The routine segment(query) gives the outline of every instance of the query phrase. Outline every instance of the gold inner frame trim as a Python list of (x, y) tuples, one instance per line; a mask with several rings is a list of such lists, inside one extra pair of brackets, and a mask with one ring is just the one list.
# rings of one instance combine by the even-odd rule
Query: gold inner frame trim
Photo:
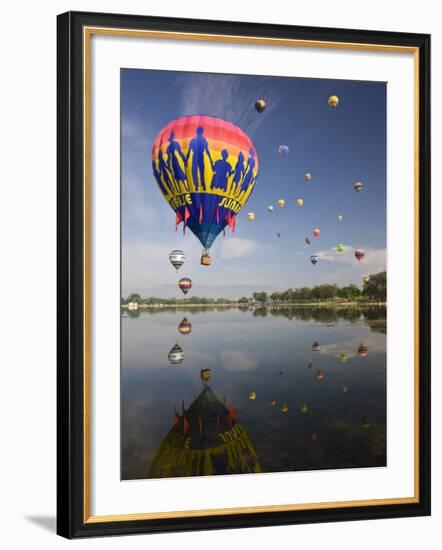
[[(316, 41), (214, 34), (121, 29), (102, 27), (83, 27), (83, 39), (84, 145), (83, 153), (84, 183), (84, 278), (84, 389), (83, 417), (84, 421), (84, 467), (83, 471), (84, 507), (84, 523), (93, 523), (216, 516), (221, 515), (348, 508), (348, 507), (408, 504), (419, 502), (419, 314), (419, 67), (419, 51), (418, 47), (344, 42)], [(90, 464), (90, 397), (90, 258), (90, 162), (90, 149), (91, 39), (92, 35), (184, 40), (239, 43), (294, 47), (325, 48), (362, 51), (398, 53), (412, 53), (414, 66), (414, 271), (414, 450), (414, 495), (409, 497), (295, 504), (159, 512), (95, 516), (91, 515)]]

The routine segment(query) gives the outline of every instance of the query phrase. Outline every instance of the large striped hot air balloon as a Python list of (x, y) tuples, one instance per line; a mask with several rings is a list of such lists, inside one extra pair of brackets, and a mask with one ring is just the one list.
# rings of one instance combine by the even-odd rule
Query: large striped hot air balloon
[(181, 290), (184, 294), (187, 294), (191, 288), (192, 286), (192, 282), (190, 278), (184, 277), (179, 280), (178, 285)]
[(169, 255), (169, 259), (174, 268), (175, 268), (177, 272), (179, 269), (183, 264), (185, 260), (185, 253), (180, 250), (172, 250)]
[[(176, 214), (175, 225), (183, 224), (183, 231), (188, 227), (200, 241), (204, 248), (206, 258), (209, 249), (220, 232), (228, 226), (235, 231), (236, 217), (245, 205), (255, 186), (258, 174), (258, 156), (252, 141), (239, 127), (222, 119), (203, 115), (193, 115), (173, 120), (160, 131), (154, 143), (152, 153), (152, 167), (155, 178), (162, 194)], [(206, 260), (203, 265), (210, 265)]]

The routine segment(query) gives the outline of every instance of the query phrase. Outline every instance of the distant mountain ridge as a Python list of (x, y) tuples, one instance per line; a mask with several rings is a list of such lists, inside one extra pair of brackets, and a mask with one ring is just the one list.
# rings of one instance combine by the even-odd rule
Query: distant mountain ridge
[[(222, 297), (231, 299), (251, 296), (253, 292), (263, 292), (271, 293), (280, 289), (267, 285), (223, 285), (217, 286), (199, 285), (195, 285), (191, 290), (187, 297), (195, 296), (209, 298), (218, 298)], [(167, 298), (177, 297), (180, 298), (184, 296), (175, 284), (165, 284), (149, 288), (137, 289), (132, 291), (138, 293), (144, 298), (152, 297)], [(130, 294), (130, 291), (122, 294), (126, 296)]]

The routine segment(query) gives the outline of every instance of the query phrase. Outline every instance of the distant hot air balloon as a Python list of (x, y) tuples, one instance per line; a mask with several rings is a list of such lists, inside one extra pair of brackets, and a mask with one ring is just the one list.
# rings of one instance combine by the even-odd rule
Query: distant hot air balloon
[(365, 256), (365, 251), (362, 249), (356, 249), (355, 252), (355, 258), (359, 261), (361, 261)]
[(256, 100), (255, 104), (255, 108), (258, 113), (262, 113), (265, 110), (266, 106), (266, 102), (264, 99), (260, 98)]
[(287, 156), (289, 152), (289, 148), (288, 146), (283, 144), (284, 145), (280, 145), (278, 149), (279, 154), (281, 157), (285, 157)]
[(370, 279), (370, 277), (369, 276), (365, 276), (364, 278), (363, 276), (363, 281), (365, 284), (369, 283)]
[(304, 403), (300, 405), (299, 409), (302, 413), (306, 413), (308, 411), (308, 407), (307, 404)]
[(318, 380), (322, 380), (324, 378), (324, 374), (323, 372), (319, 370), (316, 375), (316, 379)]
[(278, 204), (281, 208), (284, 207), (285, 203), (285, 200), (283, 199), (279, 199), (278, 202)]
[(311, 255), (310, 260), (313, 265), (316, 265), (318, 263), (319, 259), (320, 258), (316, 255)]
[(370, 427), (370, 424), (368, 419), (367, 418), (363, 418), (365, 419), (362, 419), (361, 423), (362, 427), (366, 429)]
[(357, 182), (354, 184), (354, 188), (356, 192), (360, 192), (362, 190), (363, 186), (364, 185), (360, 182)]
[(337, 218), (338, 221), (341, 222), (343, 221), (343, 215), (338, 215)]
[(171, 364), (179, 364), (183, 362), (184, 358), (184, 352), (182, 348), (177, 344), (175, 344), (170, 350), (168, 355), (168, 359)]
[(316, 229), (314, 229), (313, 233), (314, 237), (319, 237), (321, 232), (320, 231), (317, 227)]
[(361, 357), (366, 357), (368, 354), (368, 347), (362, 343), (361, 344), (358, 349), (358, 355)]
[(178, 326), (178, 330), (180, 334), (185, 335), (186, 335), (190, 334), (192, 330), (192, 326), (188, 319), (185, 316)]
[(306, 181), (310, 181), (312, 178), (312, 174), (310, 173), (306, 173), (305, 172), (304, 177)]
[(183, 264), (186, 258), (184, 252), (180, 250), (173, 250), (169, 255), (169, 259), (174, 268), (175, 268), (177, 272), (179, 269)]
[(341, 392), (343, 393), (347, 393), (348, 391), (348, 386), (344, 384), (341, 387)]
[(187, 294), (188, 293), (192, 286), (192, 282), (190, 278), (184, 277), (179, 280), (178, 285), (181, 290), (184, 294)]
[(307, 237), (305, 239), (305, 243), (308, 245), (312, 244), (311, 243), (310, 239)]
[(255, 391), (251, 391), (248, 396), (250, 400), (255, 400), (256, 398), (256, 393)]
[(249, 212), (247, 215), (247, 217), (249, 221), (253, 221), (255, 218), (255, 214), (253, 212)]
[(312, 346), (312, 351), (316, 352), (321, 350), (319, 349), (321, 349), (319, 343), (316, 341), (315, 341)]
[(328, 99), (328, 104), (332, 109), (336, 108), (339, 103), (339, 97), (335, 95), (331, 95)]
[(315, 432), (311, 432), (308, 434), (308, 438), (313, 441), (317, 439), (317, 434)]
[(277, 234), (276, 232), (277, 237), (280, 238), (281, 236), (282, 235), (278, 232)]
[(285, 403), (283, 403), (280, 408), (281, 412), (286, 413), (288, 412), (289, 408), (287, 404)]
[(343, 244), (342, 243), (338, 243), (338, 245), (336, 247), (337, 252), (340, 253), (344, 252), (345, 248)]
[(270, 402), (270, 403), (272, 407), (276, 405), (276, 400), (274, 399), (273, 398)]
[[(254, 189), (258, 174), (258, 155), (252, 142), (245, 132), (230, 122), (214, 117), (202, 115), (194, 115), (179, 118), (168, 123), (159, 133), (154, 143), (152, 153), (152, 166), (154, 175), (160, 191), (175, 213), (175, 225), (183, 224), (183, 231), (188, 227), (200, 241), (205, 250), (206, 258), (209, 250), (217, 236), (228, 226), (234, 231), (237, 216), (243, 208)], [(210, 261), (204, 260), (203, 265), (209, 265)]]
[(298, 198), (296, 202), (297, 206), (299, 207), (303, 206), (304, 202), (305, 201), (301, 198)]
[(268, 206), (268, 211), (271, 212), (274, 210), (274, 207), (271, 205)]
[(307, 367), (309, 371), (312, 371), (314, 369), (314, 365), (311, 361), (308, 365), (308, 367)]

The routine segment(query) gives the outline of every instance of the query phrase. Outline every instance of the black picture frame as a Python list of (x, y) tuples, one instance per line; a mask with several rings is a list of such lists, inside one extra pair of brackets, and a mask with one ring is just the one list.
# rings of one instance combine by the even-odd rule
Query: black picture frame
[[(76, 12), (69, 12), (58, 16), (57, 27), (57, 141), (58, 218), (57, 265), (58, 278), (57, 291), (58, 310), (57, 437), (57, 534), (67, 538), (247, 527), (430, 515), (430, 222), (430, 36), (426, 34), (400, 33), (201, 20)], [(305, 510), (234, 513), (193, 517), (145, 519), (94, 522), (85, 517), (84, 403), (85, 395), (84, 362), (84, 295), (84, 236), (85, 218), (83, 188), (84, 166), (84, 121), (83, 52), (85, 27), (101, 27), (253, 37), (261, 37), (354, 44), (406, 46), (416, 49), (419, 61), (418, 87), (419, 91), (419, 161), (418, 165), (419, 195), (418, 211), (419, 275), (418, 303), (419, 311), (419, 396), (419, 497), (416, 502), (405, 504), (390, 504)]]

